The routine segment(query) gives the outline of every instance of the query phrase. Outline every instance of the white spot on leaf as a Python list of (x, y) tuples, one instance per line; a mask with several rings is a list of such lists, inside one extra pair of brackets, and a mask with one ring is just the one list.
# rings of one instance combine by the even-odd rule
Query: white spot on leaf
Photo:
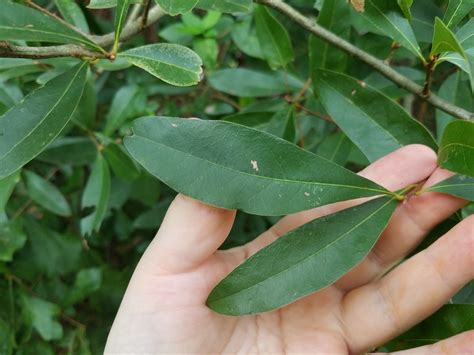
[(255, 160), (251, 160), (250, 164), (251, 164), (253, 170), (257, 171), (257, 172), (259, 171), (258, 162)]

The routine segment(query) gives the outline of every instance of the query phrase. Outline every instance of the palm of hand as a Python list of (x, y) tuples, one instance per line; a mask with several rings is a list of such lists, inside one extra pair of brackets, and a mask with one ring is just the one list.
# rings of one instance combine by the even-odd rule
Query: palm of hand
[[(229, 317), (215, 313), (205, 305), (209, 293), (218, 282), (244, 260), (282, 234), (310, 220), (347, 207), (357, 202), (341, 203), (286, 217), (269, 231), (245, 246), (225, 251), (215, 251), (227, 236), (236, 213), (207, 206), (188, 198), (178, 197), (173, 204), (157, 236), (138, 265), (108, 339), (106, 353), (119, 354), (193, 354), (241, 353), (254, 354), (303, 353), (324, 354), (360, 353), (383, 343), (420, 321), (438, 308), (464, 284), (473, 278), (473, 262), (469, 252), (474, 237), (472, 217), (465, 220), (427, 250), (410, 259), (383, 277), (385, 272), (419, 243), (429, 229), (461, 207), (465, 202), (441, 194), (427, 194), (413, 199), (398, 209), (384, 234), (372, 252), (362, 263), (332, 286), (278, 310), (255, 316)], [(425, 179), (435, 170), (435, 161), (432, 153), (425, 148), (412, 146), (400, 150), (373, 164), (362, 174), (393, 190)], [(448, 340), (455, 353), (461, 353), (470, 346), (471, 332)], [(431, 184), (446, 177), (446, 172), (436, 171), (426, 184)], [(418, 217), (424, 217), (423, 224), (415, 223)], [(433, 215), (433, 206), (443, 206)], [(458, 261), (455, 265), (449, 262), (454, 256)], [(387, 174), (387, 167), (391, 167), (393, 174)], [(448, 280), (447, 274), (456, 276)]]

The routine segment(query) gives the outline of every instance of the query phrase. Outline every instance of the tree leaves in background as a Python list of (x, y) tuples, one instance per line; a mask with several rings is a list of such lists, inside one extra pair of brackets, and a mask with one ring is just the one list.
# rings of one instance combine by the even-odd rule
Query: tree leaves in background
[(158, 5), (160, 5), (163, 10), (173, 16), (191, 11), (196, 5), (198, 2), (198, 0), (155, 0)]
[(71, 216), (71, 209), (67, 201), (59, 189), (55, 185), (31, 171), (25, 171), (24, 175), (26, 179), (26, 184), (29, 195), (34, 202), (46, 209), (60, 216)]
[(474, 122), (470, 121), (457, 120), (450, 123), (445, 130), (441, 142), (438, 154), (438, 161), (441, 167), (465, 175), (474, 176), (474, 164), (472, 163), (474, 160)]
[[(263, 132), (253, 129), (223, 121), (207, 121), (162, 117), (149, 117), (134, 121), (133, 130), (134, 136), (125, 138), (125, 146), (134, 158), (149, 172), (174, 189), (184, 194), (218, 207), (241, 210), (252, 214), (263, 215), (283, 215), (342, 200), (387, 193), (382, 187), (326, 160), (285, 141)], [(215, 186), (211, 189), (206, 187)]]
[(16, 251), (22, 248), (25, 244), (27, 238), (23, 231), (18, 223), (14, 221), (10, 221), (2, 220), (2, 217), (0, 215), (0, 246), (1, 244), (0, 253), (0, 262), (9, 262), (13, 260), (13, 256)]
[[(333, 1), (324, 1), (317, 20), (318, 24), (342, 38), (349, 39), (350, 31), (350, 20), (349, 22), (350, 12), (346, 0), (335, 0)], [(311, 69), (321, 68), (337, 70), (342, 70), (345, 68), (348, 56), (340, 50), (333, 47), (315, 36), (310, 35), (309, 46)]]
[(455, 27), (470, 11), (474, 9), (474, 0), (450, 0), (447, 8), (445, 14), (443, 21), (447, 27), (451, 29)]
[[(87, 63), (81, 63), (65, 73), (50, 81), (44, 86), (34, 91), (18, 104), (0, 118), (0, 161), (0, 179), (9, 175), (27, 163), (45, 149), (47, 145), (53, 141), (66, 125), (75, 110), (83, 92), (87, 70)], [(22, 117), (21, 123), (17, 118)]]
[(132, 181), (138, 178), (140, 174), (140, 171), (136, 164), (129, 156), (122, 147), (114, 143), (109, 143), (106, 147), (102, 152), (112, 170), (117, 176), (126, 181)]
[[(20, 180), (20, 170), (18, 170), (10, 175), (0, 179), (0, 215), (4, 212), (5, 208), (6, 205), (16, 185)], [(1, 221), (1, 216), (0, 218), (0, 223)]]
[(114, 42), (113, 46), (112, 53), (116, 53), (118, 49), (120, 38), (121, 33), (124, 25), (130, 4), (130, 0), (117, 0), (117, 6), (115, 14), (114, 31)]
[(209, 83), (214, 89), (231, 95), (247, 97), (266, 97), (285, 93), (298, 91), (303, 87), (304, 83), (297, 78), (279, 71), (272, 73), (263, 72), (242, 68), (226, 69), (216, 71), (208, 76)]
[(79, 5), (73, 0), (54, 0), (56, 6), (64, 19), (70, 23), (74, 24), (78, 28), (85, 33), (89, 33), (89, 27), (86, 19)]
[(60, 308), (56, 305), (37, 297), (33, 297), (22, 293), (22, 301), (24, 308), (24, 316), (29, 319), (32, 325), (44, 340), (48, 341), (61, 338), (63, 334), (63, 329), (61, 325), (57, 320), (57, 318), (60, 314)]
[(373, 161), (405, 145), (416, 143), (423, 144), (436, 150), (437, 146), (429, 131), (425, 127), (415, 120), (398, 104), (386, 96), (362, 82), (356, 79), (337, 72), (319, 69), (315, 71), (315, 86), (317, 90), (317, 94), (326, 110), (331, 117), (350, 139), (359, 147), (369, 160)]
[(275, 309), (332, 284), (361, 261), (368, 254), (387, 224), (397, 205), (394, 199), (384, 197), (313, 221), (281, 237), (275, 242), (253, 255), (216, 286), (209, 296), (206, 304), (214, 311), (228, 315), (241, 315), (257, 313)]
[(207, 10), (212, 10), (227, 13), (244, 12), (248, 12), (251, 8), (252, 4), (252, 0), (218, 0), (220, 1), (212, 0), (199, 0), (197, 6), (199, 8)]
[(397, 0), (397, 2), (399, 6), (406, 18), (410, 21), (412, 21), (411, 7), (413, 3), (413, 0)]
[[(461, 80), (463, 72), (457, 71), (446, 79), (442, 84), (438, 92), (438, 96), (458, 106), (470, 111), (474, 108), (474, 104), (470, 90), (469, 85), (466, 81)], [(442, 110), (436, 109), (436, 137), (440, 140), (447, 125), (457, 119)]]
[(432, 344), (464, 332), (474, 329), (474, 305), (468, 304), (446, 304), (435, 313), (410, 330), (401, 335), (384, 347), (381, 351), (399, 351), (425, 345)]
[(196, 53), (189, 49), (180, 45), (172, 44), (154, 44), (140, 47), (128, 50), (119, 54), (119, 57), (123, 58), (132, 64), (141, 68), (160, 79), (170, 84), (177, 86), (189, 86), (197, 84), (200, 81), (202, 72), (202, 61)]
[(424, 62), (424, 58), (410, 24), (403, 14), (395, 1), (375, 0), (366, 0), (365, 5), (365, 10), (359, 14), (371, 25), (375, 32), (389, 37), (400, 44), (422, 60)]
[(93, 231), (98, 232), (106, 213), (110, 194), (110, 187), (111, 185), (109, 168), (107, 162), (100, 153), (94, 164), (82, 197), (81, 205), (83, 209), (90, 207), (94, 208), (93, 212), (81, 220), (81, 233), (86, 236), (92, 234)]
[(104, 52), (102, 48), (92, 41), (88, 36), (65, 25), (55, 18), (33, 9), (7, 1), (2, 1), (2, 10), (0, 13), (0, 40), (19, 40), (67, 43), (84, 45), (93, 49)]
[(267, 132), (276, 136), (284, 139), (292, 143), (294, 143), (296, 137), (295, 118), (295, 107), (292, 105), (288, 105), (275, 114), (268, 123), (266, 130)]
[(467, 176), (463, 175), (455, 175), (451, 177), (432, 186), (424, 191), (431, 191), (444, 193), (468, 200), (474, 201), (474, 177)]
[(270, 12), (265, 6), (257, 5), (254, 11), (257, 37), (264, 57), (272, 69), (276, 69), (279, 67), (286, 67), (286, 65), (294, 59), (293, 49), (289, 35), (285, 28), (281, 24)]

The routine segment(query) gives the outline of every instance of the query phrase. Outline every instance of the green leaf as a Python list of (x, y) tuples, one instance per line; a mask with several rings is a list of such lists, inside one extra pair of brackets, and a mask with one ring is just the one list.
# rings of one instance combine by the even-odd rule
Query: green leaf
[(290, 37), (284, 26), (273, 16), (265, 6), (257, 5), (254, 12), (257, 36), (263, 55), (272, 69), (276, 69), (279, 67), (286, 67), (289, 62), (293, 61), (294, 55)]
[(113, 98), (112, 103), (106, 116), (106, 125), (104, 130), (104, 134), (108, 135), (112, 134), (115, 130), (119, 129), (128, 118), (133, 108), (133, 102), (139, 94), (141, 90), (137, 85), (127, 85), (121, 87), (116, 93)]
[(130, 3), (130, 0), (117, 0), (117, 6), (115, 15), (114, 30), (114, 42), (112, 52), (116, 53), (118, 49), (120, 39), (120, 35), (125, 22), (126, 16), (127, 15)]
[(65, 298), (64, 302), (62, 304), (69, 306), (81, 301), (85, 298), (90, 294), (99, 289), (102, 283), (102, 269), (95, 267), (94, 267), (81, 270), (76, 276), (73, 287), (69, 291)]
[(413, 3), (413, 0), (397, 0), (399, 6), (406, 18), (410, 21), (412, 21), (411, 7)]
[(105, 52), (102, 48), (86, 35), (65, 25), (58, 20), (34, 9), (4, 0), (2, 3), (2, 10), (0, 13), (0, 40), (20, 40), (50, 42), (84, 45), (100, 52)]
[(292, 143), (295, 141), (296, 135), (295, 120), (294, 116), (295, 114), (294, 110), (294, 106), (288, 105), (275, 114), (269, 122), (266, 131), (271, 134), (284, 139)]
[(36, 297), (32, 297), (22, 294), (23, 311), (25, 312), (25, 316), (30, 320), (32, 325), (44, 340), (49, 341), (61, 338), (63, 334), (63, 329), (60, 323), (56, 319), (60, 314), (61, 309), (57, 305)]
[(444, 52), (455, 52), (460, 54), (463, 58), (467, 58), (463, 48), (461, 46), (455, 36), (447, 26), (438, 17), (435, 20), (434, 32), (433, 36), (432, 47), (430, 55), (438, 54)]
[(5, 208), (6, 205), (16, 185), (20, 180), (20, 170), (19, 170), (4, 178), (0, 179), (0, 213), (4, 212)]
[(239, 22), (235, 23), (232, 29), (231, 36), (233, 41), (238, 48), (244, 53), (249, 56), (260, 59), (264, 59), (256, 33), (256, 30), (254, 26), (252, 26), (252, 16), (246, 16)]
[(252, 0), (199, 0), (197, 6), (199, 8), (207, 10), (212, 10), (226, 13), (245, 12), (250, 11), (252, 4)]
[[(87, 8), (94, 9), (99, 9), (112, 8), (117, 6), (117, 0), (90, 0), (89, 5), (88, 3)], [(130, 3), (135, 4), (139, 4), (144, 2), (141, 0), (130, 0)]]
[(405, 145), (416, 143), (423, 144), (435, 149), (437, 145), (430, 133), (425, 127), (415, 120), (398, 104), (383, 94), (357, 79), (336, 72), (320, 69), (315, 71), (315, 86), (321, 102), (330, 116), (343, 131), (366, 156), (370, 161), (374, 161), (383, 156)]
[(160, 79), (170, 84), (177, 86), (189, 86), (197, 84), (200, 81), (202, 73), (202, 61), (196, 53), (189, 49), (183, 46), (174, 44), (154, 44), (130, 49), (118, 55), (132, 64), (141, 68)]
[(367, 255), (385, 228), (397, 205), (395, 199), (384, 197), (313, 221), (281, 237), (275, 242), (258, 252), (237, 268), (214, 288), (207, 301), (207, 305), (216, 312), (228, 315), (242, 315), (270, 311), (331, 285), (355, 266)]
[[(438, 92), (438, 96), (458, 106), (470, 111), (474, 108), (474, 104), (468, 83), (461, 80), (462, 72), (457, 71), (445, 80), (442, 84)], [(440, 140), (447, 125), (451, 122), (458, 119), (441, 110), (437, 109), (436, 112), (436, 135), (439, 141)]]
[(294, 92), (300, 90), (305, 84), (295, 77), (281, 72), (268, 73), (249, 69), (239, 68), (234, 69), (225, 69), (216, 71), (207, 77), (212, 88), (231, 95), (246, 97), (262, 97), (278, 95), (289, 92)]
[(450, 123), (445, 130), (441, 142), (438, 154), (438, 161), (441, 167), (445, 168), (458, 173), (471, 176), (474, 176), (474, 164), (472, 163), (474, 160), (474, 122), (470, 121), (457, 120)]
[(389, 344), (387, 351), (398, 351), (435, 343), (454, 336), (463, 332), (469, 331), (474, 328), (474, 305), (470, 304), (446, 304), (435, 313), (423, 321), (418, 325), (398, 337)]
[(34, 158), (46, 148), (59, 134), (66, 125), (75, 110), (83, 92), (87, 71), (87, 63), (81, 63), (72, 69), (50, 81), (44, 86), (34, 91), (0, 118), (0, 165), (0, 179), (14, 172)]
[(16, 251), (22, 248), (25, 244), (26, 240), (26, 236), (18, 224), (14, 222), (0, 221), (0, 262), (9, 262), (13, 260), (13, 256)]
[(149, 172), (174, 189), (184, 194), (222, 208), (239, 209), (252, 214), (265, 215), (283, 215), (342, 200), (388, 193), (385, 189), (349, 171), (283, 140), (264, 132), (223, 121), (212, 121), (192, 120), (164, 117), (150, 117), (136, 120), (133, 127), (134, 135), (125, 139), (125, 146), (134, 158)]
[(463, 175), (455, 175), (435, 185), (430, 187), (423, 191), (431, 191), (444, 193), (448, 194), (471, 201), (474, 201), (474, 177), (467, 176)]
[(106, 160), (99, 154), (94, 164), (82, 197), (81, 205), (83, 209), (89, 207), (94, 207), (94, 211), (89, 215), (81, 220), (81, 233), (86, 236), (92, 234), (93, 231), (98, 232), (106, 213), (110, 194), (110, 187), (111, 185), (109, 168)]
[(138, 178), (140, 174), (140, 170), (135, 163), (123, 149), (122, 147), (114, 143), (110, 143), (103, 151), (103, 154), (112, 170), (117, 176), (126, 181), (132, 181)]
[[(348, 40), (350, 33), (350, 10), (346, 0), (335, 0), (333, 1), (324, 1), (317, 20), (318, 24), (340, 37)], [(312, 69), (321, 68), (337, 70), (342, 70), (346, 67), (348, 56), (340, 50), (333, 47), (326, 42), (320, 39), (315, 36), (311, 35), (309, 42), (309, 47), (311, 66)]]
[(227, 116), (222, 120), (226, 121), (231, 122), (250, 127), (260, 128), (264, 128), (270, 120), (274, 117), (275, 113), (273, 112), (245, 112), (236, 114)]
[(64, 164), (77, 165), (84, 165), (88, 164), (96, 158), (97, 150), (90, 138), (82, 137), (60, 137), (48, 146), (49, 147), (36, 158), (42, 161), (60, 165)]
[(470, 11), (474, 9), (474, 0), (449, 0), (449, 4), (444, 17), (443, 21), (447, 26), (449, 28), (454, 28)]
[(318, 146), (316, 152), (319, 155), (337, 164), (344, 166), (347, 162), (351, 151), (353, 146), (351, 142), (343, 132), (337, 132), (330, 135), (326, 136), (324, 140)]
[(86, 19), (79, 5), (73, 0), (54, 0), (56, 6), (61, 14), (65, 20), (79, 28), (82, 32), (87, 33), (89, 32), (89, 27)]
[(54, 185), (40, 176), (30, 171), (25, 171), (26, 184), (28, 193), (31, 199), (36, 203), (46, 209), (60, 216), (71, 216), (71, 209), (67, 201), (59, 189)]
[(418, 57), (424, 62), (425, 60), (409, 22), (404, 16), (395, 1), (377, 0), (365, 0), (365, 11), (359, 13), (373, 28), (375, 32), (389, 37), (400, 44)]
[(180, 14), (186, 13), (190, 11), (195, 7), (198, 2), (198, 0), (155, 0), (158, 5), (160, 5), (163, 10), (169, 14), (173, 16)]

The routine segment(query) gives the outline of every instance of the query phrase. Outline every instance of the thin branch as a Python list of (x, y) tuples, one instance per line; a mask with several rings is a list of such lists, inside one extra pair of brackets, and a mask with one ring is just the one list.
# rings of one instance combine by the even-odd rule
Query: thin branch
[(474, 113), (467, 111), (448, 102), (433, 94), (428, 97), (423, 97), (423, 87), (419, 85), (390, 67), (381, 60), (360, 49), (317, 24), (316, 22), (306, 17), (289, 5), (280, 0), (256, 0), (256, 2), (272, 7), (318, 37), (367, 64), (400, 87), (418, 96), (427, 101), (434, 106), (451, 115), (463, 119), (474, 120)]
[[(38, 47), (18, 46), (12, 45), (8, 43), (0, 41), (0, 57), (9, 57), (39, 59), (59, 57), (96, 58), (110, 58), (111, 55), (93, 51), (77, 45), (65, 45)], [(124, 42), (142, 30), (142, 16), (134, 21), (126, 25), (123, 30), (120, 37), (120, 41)], [(146, 26), (149, 26), (159, 20), (165, 13), (158, 5), (149, 10)], [(92, 38), (99, 46), (104, 47), (112, 45), (114, 41), (114, 32), (101, 36), (93, 36)]]

